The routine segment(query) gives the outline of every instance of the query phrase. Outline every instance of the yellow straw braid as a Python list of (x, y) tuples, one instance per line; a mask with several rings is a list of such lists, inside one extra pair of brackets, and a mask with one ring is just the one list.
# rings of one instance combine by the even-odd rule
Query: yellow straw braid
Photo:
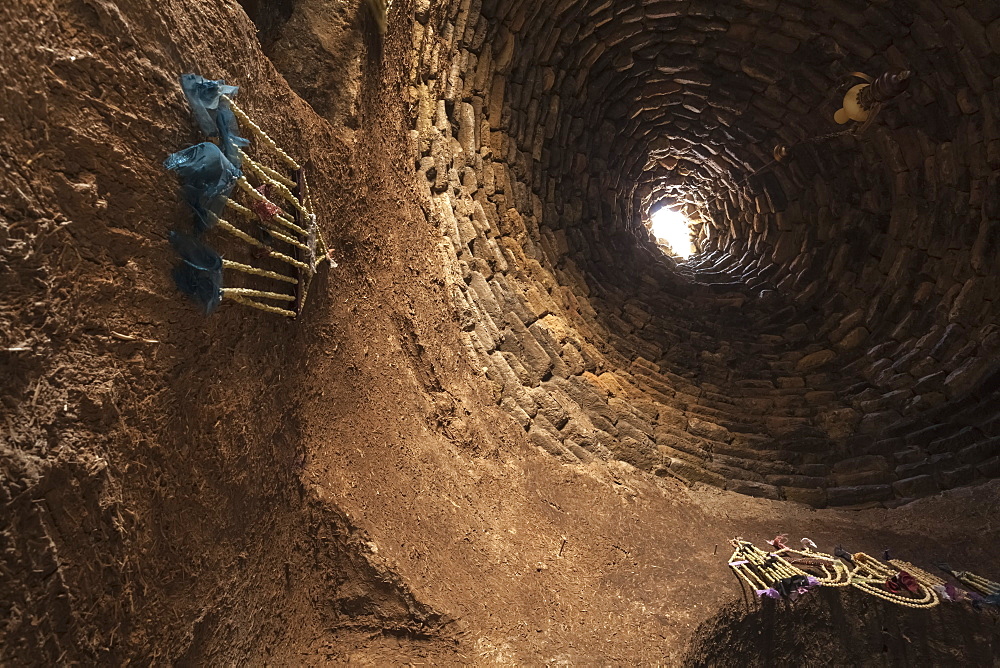
[(961, 582), (987, 596), (993, 594), (1000, 593), (1000, 583), (995, 582), (967, 571), (961, 571), (955, 573), (956, 578)]
[[(765, 589), (772, 588), (778, 581), (789, 577), (802, 576), (809, 577), (807, 573), (793, 566), (777, 553), (767, 554), (746, 541), (736, 538), (733, 542), (736, 549), (730, 559), (730, 566), (738, 576), (754, 589)], [(760, 575), (743, 564), (734, 566), (732, 562), (746, 561), (755, 566), (760, 571)]]
[(294, 318), (297, 316), (296, 312), (265, 304), (237, 295), (230, 295), (229, 297), (232, 301), (260, 310), (269, 312), (288, 317)]
[(290, 302), (294, 302), (296, 298), (294, 295), (290, 295), (246, 288), (223, 288), (222, 292), (224, 296), (230, 297), (234, 296), (255, 297), (280, 301)]
[(942, 587), (946, 585), (946, 580), (942, 578), (927, 572), (919, 568), (908, 562), (897, 559), (890, 559), (888, 562), (901, 571), (905, 571), (922, 583), (930, 587), (937, 585)]
[(243, 162), (250, 163), (273, 179), (280, 182), (289, 188), (294, 188), (296, 185), (294, 181), (265, 165), (251, 158), (241, 149), (237, 148)]
[[(835, 556), (810, 550), (798, 550), (786, 547), (779, 550), (775, 554), (784, 554), (795, 555), (825, 563), (813, 564), (812, 566), (822, 571), (825, 576), (821, 577), (814, 576), (822, 586), (842, 587), (850, 585), (850, 570)], [(833, 574), (827, 568), (833, 568)], [(789, 563), (794, 563), (794, 560)]]
[(286, 200), (301, 212), (305, 216), (311, 214), (285, 185), (269, 176), (261, 169), (259, 164), (249, 159), (245, 164), (260, 180), (268, 184)]
[(308, 265), (279, 252), (271, 250), (264, 244), (237, 228), (227, 221), (213, 214), (213, 217), (220, 228), (239, 238), (248, 244), (266, 251), (269, 256), (297, 267), (308, 272), (312, 271)]
[[(256, 190), (252, 186), (246, 178), (241, 176), (237, 181), (237, 185), (252, 198), (270, 204), (270, 200)], [(308, 237), (308, 232), (294, 223), (285, 216), (278, 214), (273, 218), (282, 225), (303, 237)]]
[(249, 274), (270, 278), (292, 284), (298, 284), (299, 281), (295, 278), (291, 277), (271, 271), (262, 269), (230, 260), (223, 259), (223, 267)]
[(873, 557), (864, 553), (855, 553), (852, 558), (856, 565), (851, 574), (851, 584), (864, 592), (902, 606), (913, 608), (929, 608), (938, 605), (940, 601), (934, 590), (917, 579), (918, 584), (923, 593), (919, 600), (885, 591), (882, 587), (886, 581), (898, 573)]
[(232, 99), (226, 96), (221, 97), (228, 102), (232, 110), (239, 120), (259, 139), (265, 143), (280, 156), (291, 169), (297, 170), (301, 167), (271, 139)]
[(266, 221), (262, 221), (254, 212), (231, 199), (227, 198), (226, 205), (253, 221), (261, 223), (268, 231), (272, 235), (284, 242), (297, 247), (306, 251), (310, 250), (308, 245), (296, 239), (285, 234), (275, 225)]

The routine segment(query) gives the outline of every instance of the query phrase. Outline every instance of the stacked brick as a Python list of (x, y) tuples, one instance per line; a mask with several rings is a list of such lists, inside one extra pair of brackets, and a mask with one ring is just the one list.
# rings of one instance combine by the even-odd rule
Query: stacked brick
[[(821, 506), (891, 505), (1000, 475), (1000, 105), (1000, 4), (986, 0), (947, 3), (829, 0), (818, 7), (804, 0), (658, 0), (647, 2), (458, 0), (440, 6), (416, 5), (410, 89), (413, 163), (432, 221), (441, 233), (440, 254), (470, 360), (494, 384), (496, 401), (522, 425), (533, 444), (570, 462), (615, 457), (651, 472), (758, 496)], [(893, 67), (913, 69), (914, 85), (866, 134), (801, 147), (787, 164), (769, 166), (772, 147), (832, 131), (837, 89), (851, 70), (879, 73)], [(681, 264), (662, 253), (648, 232), (648, 211), (664, 201), (682, 207), (698, 221), (698, 257)]]

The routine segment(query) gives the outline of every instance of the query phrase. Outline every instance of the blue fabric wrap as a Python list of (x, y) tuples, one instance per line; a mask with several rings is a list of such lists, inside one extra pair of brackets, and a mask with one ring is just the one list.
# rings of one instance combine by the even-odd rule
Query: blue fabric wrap
[(210, 313), (218, 307), (222, 298), (222, 259), (220, 255), (197, 238), (172, 230), (169, 234), (170, 241), (183, 261), (173, 268), (173, 277), (179, 290), (187, 295), (204, 309), (206, 313)]
[(240, 87), (225, 84), (223, 80), (209, 80), (194, 74), (181, 75), (181, 86), (187, 98), (195, 119), (203, 133), (208, 137), (218, 136), (224, 153), (229, 161), (238, 168), (242, 165), (237, 148), (243, 148), (249, 145), (248, 140), (240, 136), (237, 121), (227, 101), (222, 99), (223, 94), (234, 98)]
[(185, 199), (195, 212), (196, 216), (195, 227), (199, 233), (211, 228), (214, 222), (208, 213), (221, 214), (224, 205), (236, 182), (241, 175), (241, 171), (229, 161), (217, 146), (209, 142), (204, 142), (170, 155), (164, 163), (166, 168), (177, 173), (182, 180)]

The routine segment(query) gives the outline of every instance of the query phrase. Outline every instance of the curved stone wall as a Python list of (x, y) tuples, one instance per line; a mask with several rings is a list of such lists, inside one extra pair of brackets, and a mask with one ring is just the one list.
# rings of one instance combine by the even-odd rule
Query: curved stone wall
[[(1000, 187), (1000, 5), (988, 0), (891, 2), (776, 0), (610, 2), (599, 0), (458, 0), (445, 5), (416, 2), (410, 91), (413, 161), (431, 220), (442, 232), (440, 251), (470, 357), (494, 385), (496, 400), (524, 427), (533, 443), (566, 460), (616, 457), (648, 471), (745, 493), (821, 506), (889, 505), (1000, 475), (999, 249)], [(770, 165), (772, 147), (838, 130), (831, 118), (855, 70), (875, 75), (892, 68), (913, 70), (911, 90), (885, 109), (865, 133), (797, 147), (788, 162)], [(647, 230), (648, 210), (661, 202), (682, 206), (699, 224), (698, 255), (681, 265), (660, 252)]]

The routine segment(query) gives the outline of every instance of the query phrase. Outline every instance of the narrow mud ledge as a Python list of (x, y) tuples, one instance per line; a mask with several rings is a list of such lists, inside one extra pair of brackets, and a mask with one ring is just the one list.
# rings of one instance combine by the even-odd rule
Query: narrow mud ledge
[[(611, 3), (468, 0), (393, 3), (384, 41), (373, 37), (365, 7), (357, 3), (52, 0), (0, 9), (0, 506), (0, 663), (469, 663), (759, 664), (849, 656), (861, 666), (980, 660), (997, 644), (992, 616), (954, 609), (912, 614), (853, 596), (823, 592), (792, 608), (747, 608), (723, 561), (729, 537), (768, 538), (780, 531), (879, 555), (887, 546), (917, 564), (946, 560), (998, 578), (996, 508), (1000, 490), (1000, 307), (998, 301), (1000, 7), (991, 2), (746, 0)], [(228, 305), (207, 319), (175, 292), (167, 234), (191, 218), (162, 159), (200, 139), (176, 79), (189, 70), (240, 85), (239, 103), (308, 170), (321, 225), (339, 264), (316, 281), (305, 313), (295, 323)], [(863, 135), (803, 147), (788, 163), (766, 168), (773, 146), (827, 133), (845, 74), (911, 68), (914, 83)], [(668, 202), (696, 219), (698, 253), (686, 263), (664, 255), (647, 230), (649, 209)]]

